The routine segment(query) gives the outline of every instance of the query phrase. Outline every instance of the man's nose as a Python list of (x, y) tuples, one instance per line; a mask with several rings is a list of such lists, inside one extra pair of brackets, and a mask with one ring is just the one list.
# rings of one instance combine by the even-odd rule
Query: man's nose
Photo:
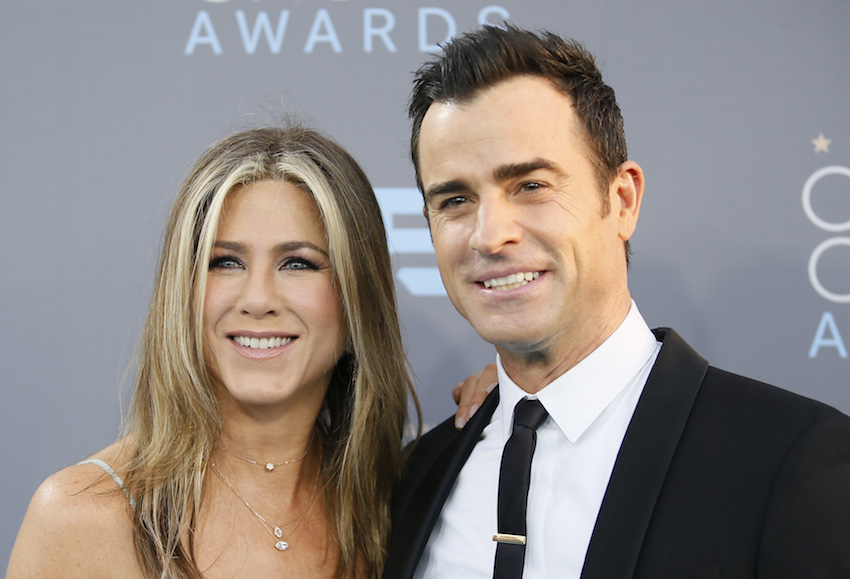
[(510, 202), (500, 195), (480, 199), (475, 218), (475, 228), (470, 238), (470, 245), (472, 249), (483, 255), (489, 255), (498, 254), (507, 245), (518, 243), (522, 237), (522, 229), (518, 223), (517, 208), (512, 206)]

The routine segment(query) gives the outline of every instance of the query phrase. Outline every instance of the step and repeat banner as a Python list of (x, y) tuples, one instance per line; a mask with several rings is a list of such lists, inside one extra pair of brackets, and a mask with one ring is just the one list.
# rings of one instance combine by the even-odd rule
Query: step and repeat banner
[(648, 186), (634, 247), (630, 282), (634, 298), (650, 326), (672, 326), (714, 365), (781, 386), (850, 411), (850, 60), (850, 5), (842, 0), (758, 0), (738, 2), (482, 0), (393, 2), (376, 0), (86, 0), (80, 2), (5, 0), (0, 7), (0, 175), (0, 246), (4, 249), (0, 278), (0, 368), (4, 399), (0, 412), (3, 499), (0, 508), (0, 547), (4, 566), (31, 493), (46, 475), (114, 441), (128, 397), (124, 383), (152, 284), (166, 212), (187, 169), (208, 144), (235, 129), (296, 119), (334, 135), (361, 162), (377, 190), (391, 242), (406, 347), (429, 425), (452, 413), (451, 386), (494, 359), (492, 347), (481, 341), (445, 298), (407, 155), (408, 126), (405, 111), (413, 71), (452, 35), (478, 26), (510, 23), (579, 38), (595, 53), (622, 106), (631, 157), (644, 167)]

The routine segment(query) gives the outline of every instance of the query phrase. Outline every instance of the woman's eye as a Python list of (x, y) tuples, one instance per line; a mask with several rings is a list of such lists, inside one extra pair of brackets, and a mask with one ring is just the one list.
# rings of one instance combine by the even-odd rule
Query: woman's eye
[(235, 258), (230, 256), (221, 256), (212, 259), (209, 265), (209, 269), (225, 269), (236, 268), (241, 267), (241, 263)]
[(285, 260), (282, 265), (282, 269), (301, 270), (305, 269), (314, 270), (320, 269), (319, 265), (303, 257), (292, 257)]

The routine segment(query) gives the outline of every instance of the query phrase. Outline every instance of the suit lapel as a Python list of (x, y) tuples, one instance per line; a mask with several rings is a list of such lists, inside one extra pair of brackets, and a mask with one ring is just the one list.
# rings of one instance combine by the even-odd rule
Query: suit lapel
[(621, 446), (589, 545), (582, 574), (583, 579), (606, 579), (629, 578), (633, 576), (640, 551), (656, 501), (701, 383), (709, 364), (694, 351), (672, 329), (662, 328), (653, 332), (663, 345), (646, 384)]
[[(457, 432), (452, 425), (445, 423), (437, 428), (449, 431), (444, 441), (435, 443), (443, 450), (432, 460), (428, 462), (426, 457), (419, 458), (415, 449), (412, 458), (414, 462), (412, 472), (394, 508), (400, 510), (400, 515), (393, 520), (393, 534), (383, 577), (397, 579), (412, 577), (426, 545), (427, 541), (459, 473), (479, 439), (484, 428), (489, 423), (498, 402), (498, 388), (488, 397), (463, 430)], [(443, 433), (433, 433), (439, 436)]]

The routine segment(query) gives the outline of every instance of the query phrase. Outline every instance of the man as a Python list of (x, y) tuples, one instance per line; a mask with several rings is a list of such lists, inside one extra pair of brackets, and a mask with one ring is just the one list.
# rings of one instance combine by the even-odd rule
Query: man
[[(644, 187), (642, 168), (627, 158), (622, 118), (613, 93), (582, 46), (550, 34), (486, 27), (449, 42), (442, 56), (418, 70), (411, 102), (412, 155), (444, 285), (455, 307), (497, 351), (499, 386), (460, 432), (448, 421), (424, 436), (415, 447), (395, 505), (393, 535), (384, 576), (393, 579), (497, 576), (613, 578), (640, 577), (850, 577), (850, 419), (830, 407), (709, 366), (672, 329), (649, 330), (632, 300), (627, 286), (628, 242), (638, 221)], [(512, 426), (515, 408), (534, 406), (539, 420), (532, 426)], [(516, 455), (531, 464), (530, 483), (510, 488), (516, 474)], [(507, 521), (518, 496), (520, 503), (518, 532)], [(514, 440), (530, 440), (517, 455)]]

